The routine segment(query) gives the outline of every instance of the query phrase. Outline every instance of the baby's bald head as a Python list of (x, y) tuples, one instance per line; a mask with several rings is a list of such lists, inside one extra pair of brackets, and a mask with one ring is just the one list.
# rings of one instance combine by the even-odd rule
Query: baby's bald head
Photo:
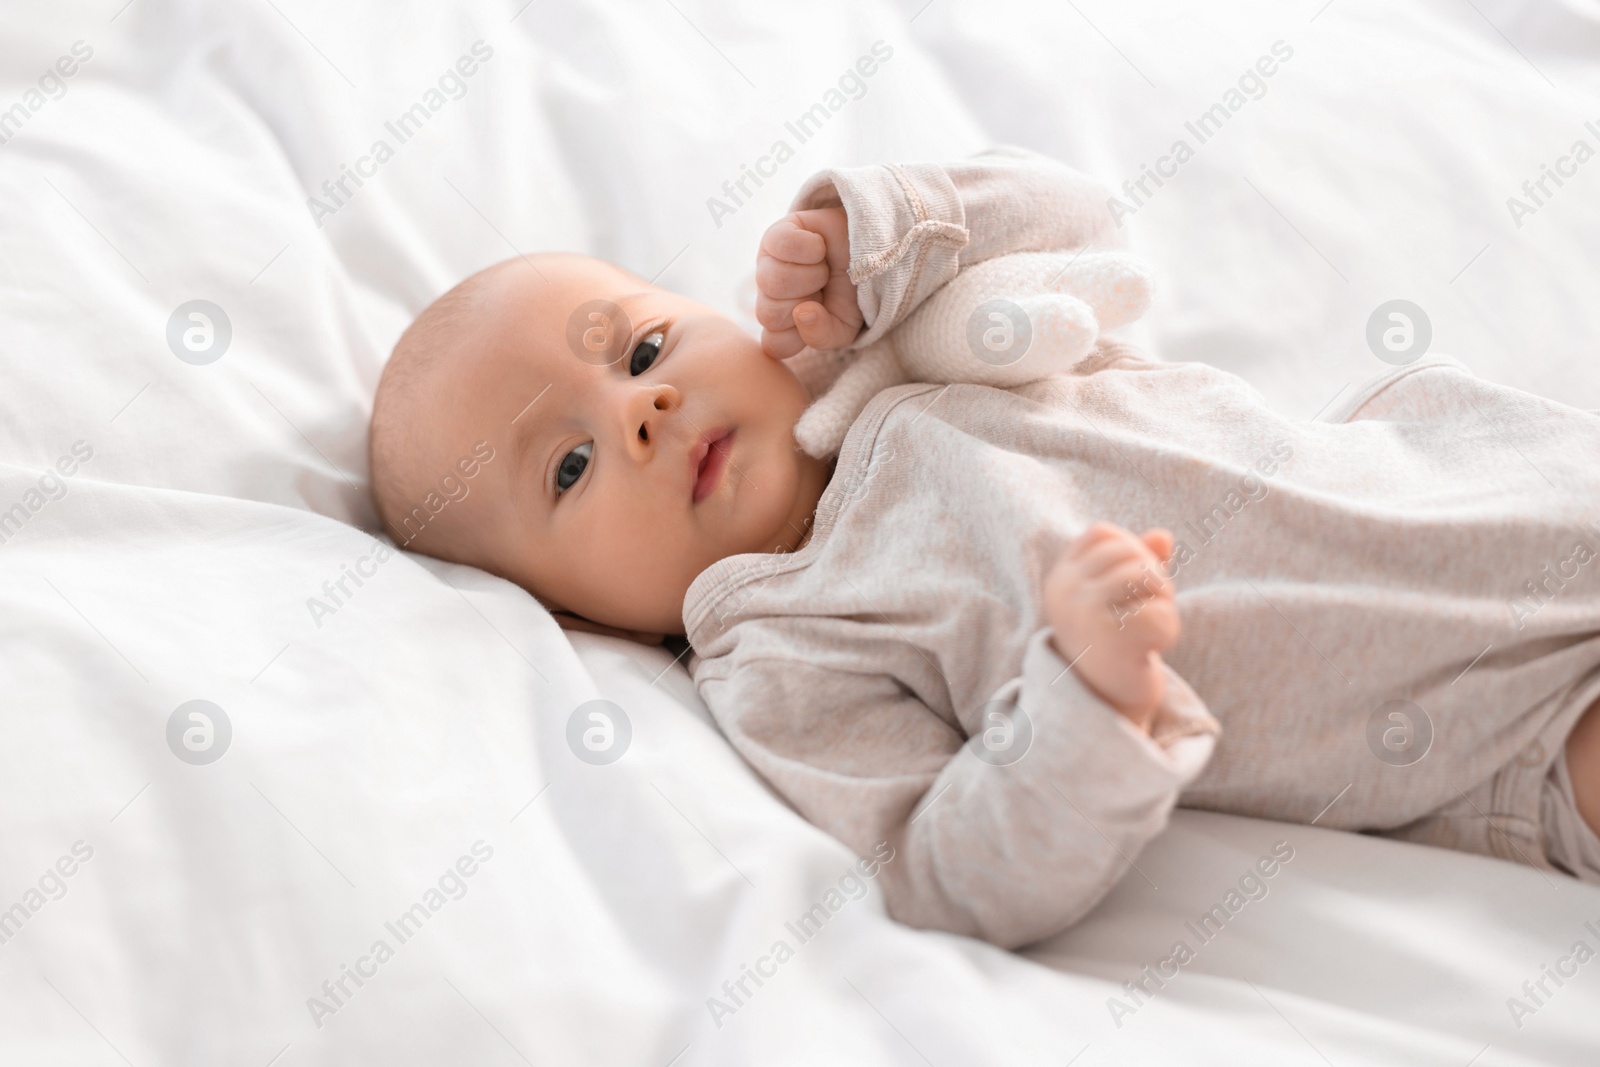
[(427, 404), (430, 392), (438, 388), (436, 376), (446, 373), (462, 357), (475, 324), (487, 311), (489, 282), (507, 263), (500, 263), (468, 277), (431, 303), (404, 331), (386, 364), (377, 389), (369, 433), (369, 446), (372, 492), (384, 530), (402, 546), (421, 531), (401, 527), (405, 519), (433, 487), (425, 473), (439, 464), (431, 455), (431, 441), (419, 439), (418, 409)]

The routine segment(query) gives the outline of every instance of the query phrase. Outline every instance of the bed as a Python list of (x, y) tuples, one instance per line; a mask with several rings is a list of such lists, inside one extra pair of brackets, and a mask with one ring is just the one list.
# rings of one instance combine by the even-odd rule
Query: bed
[[(1184, 810), (1085, 922), (1021, 953), (888, 921), (877, 890), (840, 883), (855, 857), (786, 807), (726, 746), (671, 652), (563, 630), (521, 590), (481, 572), (398, 552), (378, 538), (365, 484), (365, 423), (384, 358), (411, 315), (470, 270), (533, 249), (577, 249), (611, 259), (753, 324), (753, 246), (801, 182), (821, 166), (964, 155), (1001, 141), (1052, 153), (1120, 190), (1132, 244), (1155, 264), (1161, 295), (1136, 339), (1164, 358), (1208, 360), (1241, 373), (1281, 409), (1312, 419), (1386, 364), (1366, 338), (1375, 309), (1398, 298), (1424, 309), (1432, 344), (1486, 377), (1600, 410), (1600, 168), (1574, 142), (1600, 146), (1600, 9), (1591, 0), (1247, 3), (824, 0), (801, 8), (672, 0), (316, 4), (305, 0), (18, 0), (0, 13), (0, 650), (7, 743), (0, 751), (0, 1062), (24, 1064), (1078, 1064), (1592, 1064), (1600, 1061), (1600, 962), (1600, 890), (1530, 868), (1361, 835)], [(596, 699), (624, 710), (628, 747), (611, 763), (580, 759), (568, 727)], [(1180, 166), (1161, 159), (1276, 46), (1279, 59)], [(828, 919), (801, 939), (790, 926), (822, 902)]]

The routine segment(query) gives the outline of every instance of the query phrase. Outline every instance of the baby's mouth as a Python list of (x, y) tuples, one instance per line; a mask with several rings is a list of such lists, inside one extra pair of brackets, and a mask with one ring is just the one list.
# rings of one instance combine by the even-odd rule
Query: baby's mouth
[(721, 483), (730, 460), (731, 447), (735, 432), (732, 428), (720, 428), (704, 433), (691, 451), (690, 458), (695, 472), (691, 495), (692, 503), (698, 504), (712, 493)]

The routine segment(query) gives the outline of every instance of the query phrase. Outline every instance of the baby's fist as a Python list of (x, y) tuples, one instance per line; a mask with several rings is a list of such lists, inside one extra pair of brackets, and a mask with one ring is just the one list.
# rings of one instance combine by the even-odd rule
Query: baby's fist
[(1046, 617), (1053, 629), (1051, 644), (1097, 695), (1145, 733), (1165, 693), (1166, 681), (1161, 653), (1172, 646), (1179, 636), (1180, 624), (1172, 583), (1160, 565), (1172, 555), (1173, 538), (1165, 529), (1150, 529), (1141, 538), (1111, 523), (1097, 522), (1066, 548), (1045, 579), (1043, 598)]
[(793, 355), (808, 345), (819, 349), (842, 349), (856, 338), (864, 321), (857, 302), (856, 286), (848, 277), (850, 250), (847, 213), (842, 207), (804, 210), (792, 213), (767, 228), (758, 251), (756, 318), (763, 328), (762, 347), (769, 356), (782, 359)]

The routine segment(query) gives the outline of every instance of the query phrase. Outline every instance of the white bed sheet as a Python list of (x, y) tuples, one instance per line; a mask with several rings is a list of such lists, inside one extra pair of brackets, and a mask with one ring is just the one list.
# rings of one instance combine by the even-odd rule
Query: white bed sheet
[[(1053, 4), (1039, 11), (1019, 0), (932, 6), (917, 21), (918, 41), (938, 57), (986, 132), (1078, 163), (1112, 185), (1135, 212), (1125, 218), (1135, 245), (1155, 266), (1161, 291), (1145, 337), (1164, 358), (1204, 360), (1243, 374), (1285, 411), (1310, 417), (1384, 365), (1365, 341), (1368, 319), (1383, 302), (1405, 298), (1421, 307), (1432, 325), (1432, 350), (1456, 356), (1482, 376), (1600, 410), (1600, 305), (1593, 299), (1600, 241), (1600, 155), (1577, 162), (1576, 141), (1600, 153), (1600, 8), (1592, 0), (1360, 2)], [(1291, 54), (1237, 112), (1203, 142), (1189, 127), (1278, 44)], [(1195, 152), (1168, 184), (1131, 195), (1120, 188), (1169, 155), (1180, 138)], [(1558, 166), (1574, 175), (1529, 194), (1522, 186)]]
[[(1508, 864), (1328, 831), (1184, 811), (1084, 924), (1022, 955), (887, 922), (877, 892), (847, 905), (735, 1013), (715, 1020), (707, 1005), (834, 884), (853, 858), (775, 799), (718, 737), (682, 670), (663, 653), (559, 631), (524, 593), (478, 572), (405, 555), (388, 560), (329, 616), (306, 604), (374, 551), (364, 484), (364, 423), (383, 358), (412, 312), (466, 272), (522, 249), (588, 249), (748, 319), (753, 242), (809, 172), (828, 164), (965, 154), (1000, 139), (1048, 150), (1115, 182), (1275, 38), (1293, 38), (1301, 59), (1132, 223), (1164, 282), (1148, 336), (1168, 358), (1206, 358), (1249, 374), (1275, 402), (1308, 415), (1343, 382), (1381, 369), (1359, 340), (1372, 303), (1407, 294), (1431, 310), (1438, 343), (1490, 376), (1597, 408), (1594, 166), (1517, 232), (1498, 201), (1600, 108), (1594, 5), (1243, 5), (1197, 18), (1177, 0), (1017, 13), (999, 2), (732, 9), (702, 3), (410, 5), (113, 1), (12, 4), (0, 17), (0, 110), (82, 40), (93, 55), (0, 146), (0, 511), (20, 500), (80, 440), (94, 455), (0, 547), (0, 676), (10, 735), (0, 755), (0, 910), (24, 904), (0, 948), (0, 1062), (395, 1063), (1593, 1063), (1599, 1049), (1600, 970), (1588, 965), (1518, 1027), (1505, 1003), (1600, 925), (1600, 892)], [(1119, 1026), (1107, 1004), (1279, 839), (1296, 856), (1187, 968)], [(895, 56), (750, 202), (716, 226), (705, 204), (880, 38)], [(304, 203), (481, 39), (494, 54), (320, 229)], [(576, 761), (564, 740), (570, 711), (599, 696), (627, 708), (635, 738), (621, 761), (599, 768)], [(207, 367), (179, 362), (163, 336), (174, 307), (198, 297), (223, 306), (235, 331), (229, 352)], [(189, 766), (168, 749), (167, 719), (192, 698), (222, 706), (234, 737), (217, 763)], [(478, 843), (492, 852), (404, 945), (387, 928)], [(373, 972), (336, 1003), (321, 987), (358, 964)], [(58, 883), (43, 874), (79, 842), (93, 854)], [(394, 957), (359, 964), (380, 938)]]

